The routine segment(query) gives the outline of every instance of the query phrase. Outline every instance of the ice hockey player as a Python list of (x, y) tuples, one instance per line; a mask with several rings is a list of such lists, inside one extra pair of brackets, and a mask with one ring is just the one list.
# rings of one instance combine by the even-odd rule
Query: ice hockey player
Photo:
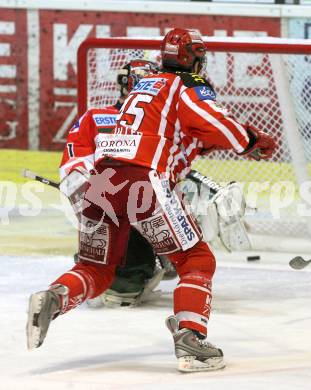
[[(61, 191), (70, 198), (81, 181), (88, 177), (90, 170), (94, 168), (94, 154), (96, 147), (96, 138), (99, 132), (109, 131), (114, 124), (120, 108), (128, 94), (136, 83), (145, 75), (150, 73), (155, 74), (158, 70), (155, 63), (144, 60), (132, 60), (119, 71), (117, 80), (120, 90), (120, 95), (115, 105), (104, 108), (90, 109), (75, 123), (68, 136), (64, 151), (60, 169), (61, 175)], [(131, 229), (124, 267), (117, 266), (115, 278), (111, 286), (104, 293), (93, 299), (89, 299), (87, 303), (92, 307), (99, 307), (103, 305), (110, 307), (133, 306), (159, 298), (161, 291), (155, 290), (162, 278), (168, 279), (176, 277), (176, 271), (174, 267), (165, 256), (157, 257), (151, 246), (143, 236), (135, 229)], [(193, 170), (191, 175), (183, 184), (183, 188), (187, 188), (186, 196), (194, 196), (188, 192), (195, 190), (195, 194), (201, 193), (201, 199), (204, 195), (204, 200), (196, 198), (192, 202), (195, 207), (194, 212), (199, 222), (203, 225), (205, 234), (209, 241), (217, 235), (221, 236), (225, 242), (222, 226), (224, 227), (223, 220), (217, 211), (223, 209), (219, 204), (219, 200), (227, 204), (225, 197), (232, 196), (232, 191), (228, 194), (228, 190), (232, 185), (218, 191), (217, 200), (209, 203), (207, 208), (198, 210), (197, 204), (206, 204), (208, 197), (200, 188), (205, 185), (212, 195), (216, 195), (209, 180), (206, 184), (206, 178)], [(231, 217), (230, 231), (236, 235), (243, 227), (239, 218), (235, 219), (233, 226)], [(78, 215), (81, 211), (82, 191), (73, 205)], [(232, 249), (230, 244), (224, 242), (228, 249)], [(228, 236), (228, 224), (226, 224), (226, 236)], [(238, 236), (240, 243), (241, 239), (241, 232)], [(240, 244), (238, 249), (244, 249)], [(192, 181), (189, 188), (188, 181)], [(78, 259), (77, 254), (74, 259)]]
[(123, 104), (114, 129), (109, 133), (99, 134), (95, 155), (96, 171), (90, 178), (84, 198), (79, 247), (79, 263), (52, 283), (48, 289), (34, 294), (30, 298), (27, 330), (28, 348), (39, 347), (44, 340), (51, 320), (75, 307), (87, 299), (95, 297), (107, 289), (113, 280), (116, 266), (120, 264), (127, 245), (130, 226), (134, 226), (151, 244), (157, 253), (166, 254), (176, 267), (180, 280), (174, 292), (174, 316), (167, 318), (167, 325), (173, 336), (179, 370), (184, 372), (217, 370), (224, 367), (223, 352), (205, 340), (211, 307), (212, 289), (212, 280), (215, 269), (215, 258), (209, 247), (202, 239), (201, 231), (191, 214), (187, 212), (173, 187), (180, 176), (179, 163), (186, 158), (188, 166), (198, 154), (215, 149), (232, 149), (239, 155), (245, 155), (257, 160), (269, 158), (276, 146), (271, 136), (250, 126), (240, 124), (215, 101), (216, 95), (210, 83), (199, 75), (205, 59), (206, 49), (201, 37), (196, 31), (176, 28), (168, 32), (163, 41), (161, 51), (164, 72), (143, 79), (135, 86)]
[[(89, 173), (94, 167), (94, 155), (96, 147), (96, 137), (102, 133), (111, 131), (115, 125), (117, 116), (124, 101), (135, 84), (144, 76), (150, 73), (154, 74), (158, 70), (156, 64), (150, 61), (139, 59), (135, 59), (123, 66), (118, 73), (116, 80), (120, 91), (120, 95), (115, 105), (102, 108), (91, 108), (76, 122), (68, 135), (64, 151), (60, 169), (61, 182), (60, 189), (70, 200), (78, 217), (82, 209), (83, 191), (75, 192), (76, 188), (80, 188), (80, 183), (88, 181)], [(111, 286), (102, 294), (94, 299), (87, 300), (90, 306), (98, 307), (104, 304), (110, 307), (136, 305), (145, 301), (154, 299), (159, 296), (154, 290), (161, 280), (165, 269), (156, 266), (156, 255), (153, 249), (146, 239), (136, 229), (131, 229), (124, 267), (117, 266), (115, 278)]]

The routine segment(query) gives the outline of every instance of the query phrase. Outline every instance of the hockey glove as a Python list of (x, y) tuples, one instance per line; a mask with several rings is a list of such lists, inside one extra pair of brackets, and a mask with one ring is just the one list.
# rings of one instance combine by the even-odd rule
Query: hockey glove
[(82, 207), (84, 195), (88, 185), (89, 173), (83, 169), (73, 170), (64, 178), (60, 184), (60, 191), (67, 196), (79, 221), (81, 216), (82, 211)]
[(258, 161), (262, 159), (267, 159), (271, 157), (276, 147), (276, 144), (272, 136), (251, 126), (247, 126), (247, 130), (250, 140), (248, 147), (241, 153), (238, 153), (238, 155), (246, 155), (253, 159)]

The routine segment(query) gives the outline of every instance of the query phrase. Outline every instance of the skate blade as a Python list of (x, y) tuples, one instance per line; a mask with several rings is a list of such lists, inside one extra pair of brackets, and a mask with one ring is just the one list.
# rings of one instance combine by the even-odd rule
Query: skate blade
[(41, 330), (39, 326), (35, 324), (35, 319), (39, 314), (41, 310), (43, 302), (43, 298), (41, 294), (36, 293), (31, 295), (29, 301), (28, 316), (28, 320), (26, 328), (27, 340), (27, 346), (28, 350), (33, 350), (31, 349), (38, 348), (42, 344), (41, 337)]
[(178, 371), (187, 373), (192, 372), (214, 371), (222, 369), (226, 366), (222, 357), (220, 357), (209, 358), (204, 362), (202, 362), (198, 360), (193, 356), (185, 356), (187, 357), (182, 357), (178, 359)]

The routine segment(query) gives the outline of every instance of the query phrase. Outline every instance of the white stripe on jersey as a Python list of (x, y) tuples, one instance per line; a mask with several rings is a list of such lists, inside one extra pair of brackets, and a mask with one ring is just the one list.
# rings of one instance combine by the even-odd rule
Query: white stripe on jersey
[[(179, 153), (175, 155), (170, 168), (173, 174), (175, 169), (178, 165), (180, 161), (184, 161), (184, 168), (177, 174), (182, 176), (184, 171), (187, 173), (189, 170), (190, 165), (188, 159), (188, 158), (192, 152), (197, 146), (198, 148), (198, 139), (196, 138), (192, 138), (187, 147), (185, 147), (184, 139), (186, 136), (181, 130), (180, 132), (179, 137), (180, 139), (179, 143), (180, 141), (179, 148), (180, 146), (180, 151)], [(190, 138), (189, 136), (188, 139)]]
[(192, 152), (198, 145), (198, 140), (197, 138), (193, 138), (193, 142), (186, 148), (185, 153), (186, 151), (186, 156), (189, 157)]
[[(246, 139), (248, 142), (249, 138), (249, 137), (243, 126), (239, 123), (234, 120), (235, 119), (228, 117), (230, 116), (225, 115), (226, 119), (227, 120), (231, 122), (240, 132)], [(218, 108), (214, 101), (208, 100), (204, 100), (204, 103), (208, 104), (214, 111), (226, 113), (226, 109), (224, 112), (224, 109)]]
[(152, 161), (152, 165), (151, 165), (153, 169), (157, 170), (158, 164), (159, 163), (166, 140), (164, 137), (167, 123), (167, 115), (171, 106), (171, 103), (178, 87), (179, 85), (180, 79), (178, 76), (174, 81), (170, 89), (169, 95), (161, 112), (161, 118), (160, 125), (158, 131), (158, 135), (162, 136), (159, 142), (155, 153)]
[(170, 91), (167, 99), (161, 113), (161, 119), (159, 128), (158, 133), (158, 135), (163, 136), (165, 135), (165, 133), (167, 122), (167, 115), (171, 106), (172, 101), (176, 91), (179, 85), (180, 79), (179, 77), (176, 77), (170, 88)]
[(161, 137), (157, 147), (157, 149), (154, 155), (151, 167), (156, 170), (157, 170), (158, 164), (161, 157), (162, 153), (166, 140), (166, 138), (165, 137)]
[(178, 149), (178, 144), (174, 142), (174, 143), (170, 149), (169, 153), (170, 153), (167, 164), (166, 171), (167, 172), (171, 172), (173, 171), (172, 166), (174, 166), (173, 162), (175, 161), (176, 156), (180, 155), (178, 154), (174, 156), (174, 155)]
[(185, 156), (186, 156), (185, 153), (183, 146), (184, 145), (180, 145), (180, 147), (182, 150), (177, 154), (174, 157), (173, 163), (170, 168), (173, 173), (178, 164), (181, 160), (183, 161), (185, 165), (188, 165), (188, 162)]
[(201, 108), (194, 103), (190, 98), (187, 93), (182, 93), (181, 97), (184, 101), (191, 109), (208, 122), (215, 127), (220, 130), (223, 134), (229, 141), (236, 151), (239, 153), (243, 152), (245, 148), (241, 145), (232, 133), (227, 127), (206, 111)]
[(173, 140), (174, 142), (169, 152), (170, 153), (169, 157), (167, 161), (166, 171), (169, 172), (173, 173), (173, 169), (171, 167), (174, 161), (176, 156), (174, 156), (174, 155), (178, 149), (178, 148), (181, 144), (180, 131), (180, 122), (178, 118), (177, 119), (175, 125), (174, 136)]

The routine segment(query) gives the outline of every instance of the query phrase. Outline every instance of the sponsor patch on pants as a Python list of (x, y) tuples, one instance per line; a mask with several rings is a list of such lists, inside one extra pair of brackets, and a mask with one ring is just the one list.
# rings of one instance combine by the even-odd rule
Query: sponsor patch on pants
[(107, 259), (109, 244), (110, 235), (109, 232), (109, 225), (106, 223), (93, 220), (83, 216), (82, 219), (83, 226), (80, 233), (80, 245), (79, 258), (85, 261), (89, 261), (97, 263), (107, 264)]
[(145, 220), (133, 224), (138, 231), (147, 239), (154, 249), (158, 254), (167, 254), (175, 252), (181, 249), (181, 247), (175, 239), (170, 227), (166, 220), (165, 215), (157, 214)]

